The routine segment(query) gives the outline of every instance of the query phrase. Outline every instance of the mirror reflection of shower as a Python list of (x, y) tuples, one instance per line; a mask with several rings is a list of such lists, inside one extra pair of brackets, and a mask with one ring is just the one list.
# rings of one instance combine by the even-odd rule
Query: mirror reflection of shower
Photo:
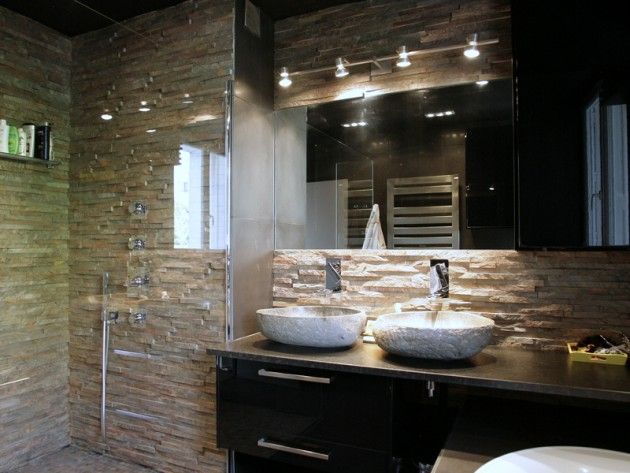
[(227, 160), (225, 156), (214, 153), (208, 153), (202, 148), (187, 144), (180, 146), (179, 157), (179, 164), (173, 167), (174, 231), (174, 249), (224, 249), (226, 244), (225, 238), (227, 227)]

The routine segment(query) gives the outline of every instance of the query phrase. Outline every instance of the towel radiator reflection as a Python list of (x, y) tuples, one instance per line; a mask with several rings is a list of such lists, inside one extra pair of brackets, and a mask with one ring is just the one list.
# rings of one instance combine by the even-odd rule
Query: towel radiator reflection
[(424, 247), (459, 248), (459, 179), (457, 175), (439, 175), (418, 177), (387, 179), (387, 240), (388, 248), (420, 248)]

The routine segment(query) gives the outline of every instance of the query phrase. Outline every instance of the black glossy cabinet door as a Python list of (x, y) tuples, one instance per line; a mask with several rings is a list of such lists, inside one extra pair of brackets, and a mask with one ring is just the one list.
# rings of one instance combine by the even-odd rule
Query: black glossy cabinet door
[(392, 381), (384, 378), (315, 370), (240, 360), (225, 360), (218, 372), (218, 445), (252, 456), (276, 461), (315, 471), (372, 472), (388, 472), (391, 455)]
[(515, 138), (517, 162), (517, 181), (518, 247), (523, 248), (579, 248), (589, 246), (607, 246), (605, 242), (599, 245), (590, 244), (588, 225), (590, 200), (594, 195), (587, 187), (587, 111), (595, 96), (601, 97), (602, 101), (627, 103), (630, 80), (630, 32), (625, 2), (609, 0), (592, 0), (555, 2), (544, 0), (512, 0), (512, 13), (515, 90)]

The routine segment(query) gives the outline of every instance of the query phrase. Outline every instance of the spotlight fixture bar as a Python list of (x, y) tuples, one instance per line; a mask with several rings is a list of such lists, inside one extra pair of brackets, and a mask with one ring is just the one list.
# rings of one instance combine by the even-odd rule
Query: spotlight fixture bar
[[(307, 75), (311, 74), (315, 74), (328, 71), (339, 71), (338, 63), (341, 59), (342, 65), (346, 72), (348, 68), (368, 64), (377, 64), (383, 61), (400, 60), (400, 53), (394, 55), (379, 57), (357, 61), (348, 61), (342, 58), (337, 58), (335, 65), (306, 70), (300, 70), (288, 73), (290, 77)], [(408, 57), (460, 50), (466, 50), (472, 47), (469, 40), (466, 43), (420, 49), (406, 52)], [(498, 38), (480, 41), (476, 41), (476, 47), (485, 46), (500, 43)]]

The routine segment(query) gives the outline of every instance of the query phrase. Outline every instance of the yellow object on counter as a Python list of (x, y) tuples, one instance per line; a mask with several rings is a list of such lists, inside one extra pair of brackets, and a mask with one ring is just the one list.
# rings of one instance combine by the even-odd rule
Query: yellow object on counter
[(577, 343), (567, 343), (569, 355), (571, 361), (594, 363), (612, 365), (625, 365), (628, 358), (628, 354), (604, 354), (584, 352), (577, 349)]

